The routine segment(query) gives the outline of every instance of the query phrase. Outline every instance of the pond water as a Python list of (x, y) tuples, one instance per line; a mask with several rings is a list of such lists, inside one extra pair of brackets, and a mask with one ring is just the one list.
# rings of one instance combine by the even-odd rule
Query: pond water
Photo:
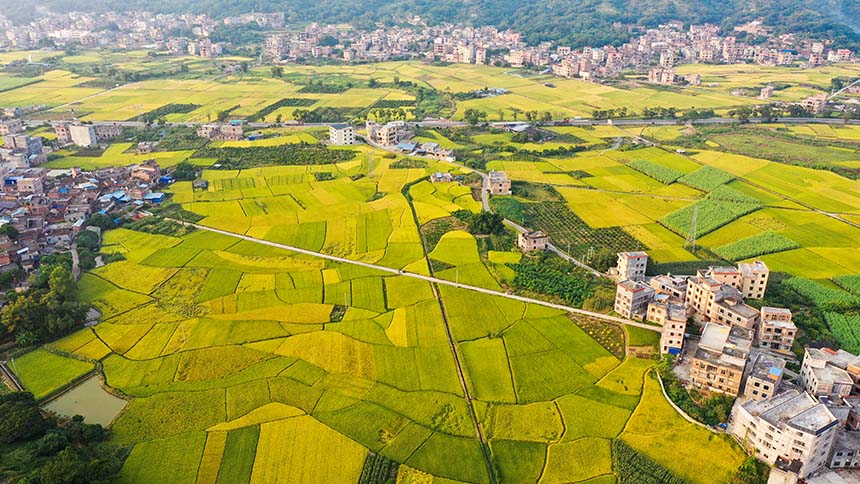
[(98, 376), (94, 375), (69, 390), (45, 405), (44, 409), (66, 416), (83, 415), (85, 423), (94, 424), (109, 425), (125, 406), (127, 401), (112, 395), (103, 389)]

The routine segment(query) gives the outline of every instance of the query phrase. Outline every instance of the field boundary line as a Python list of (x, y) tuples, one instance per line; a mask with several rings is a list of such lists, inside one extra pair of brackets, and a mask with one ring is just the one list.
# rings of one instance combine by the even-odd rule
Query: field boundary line
[(692, 418), (672, 401), (667, 393), (662, 379), (658, 371), (654, 370), (661, 388), (661, 391), (664, 397), (677, 413), (689, 422), (706, 429), (711, 432), (717, 434), (723, 434), (715, 430), (709, 426)]
[(367, 268), (391, 274), (414, 278), (437, 284), (449, 286), (472, 291), (552, 308), (572, 313), (616, 323), (629, 325), (656, 332), (660, 332), (661, 328), (627, 319), (563, 305), (523, 296), (456, 282), (432, 276), (428, 276), (403, 270), (350, 259), (270, 241), (194, 223), (172, 220), (180, 224), (193, 226), (200, 229), (238, 238), (248, 241), (294, 252), (300, 254)]

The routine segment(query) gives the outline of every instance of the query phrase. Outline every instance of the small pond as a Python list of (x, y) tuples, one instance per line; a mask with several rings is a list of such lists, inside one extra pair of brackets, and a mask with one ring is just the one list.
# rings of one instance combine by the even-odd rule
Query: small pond
[(113, 395), (104, 390), (97, 375), (93, 375), (45, 405), (44, 409), (66, 416), (82, 415), (86, 423), (108, 426), (126, 405), (127, 401)]

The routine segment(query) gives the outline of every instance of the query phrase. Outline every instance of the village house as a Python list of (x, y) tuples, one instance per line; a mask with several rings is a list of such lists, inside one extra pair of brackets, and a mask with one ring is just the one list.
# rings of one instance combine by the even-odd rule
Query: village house
[(4, 119), (0, 120), (0, 136), (12, 135), (20, 133), (24, 131), (24, 126), (23, 121), (19, 119), (12, 118), (10, 119)]
[(682, 304), (685, 303), (687, 291), (687, 278), (668, 275), (660, 275), (653, 277), (650, 281), (650, 286), (657, 292), (655, 293), (669, 296), (672, 300)]
[(616, 288), (616, 296), (614, 306), (615, 312), (626, 318), (634, 319), (641, 318), (646, 315), (649, 302), (653, 299), (655, 291), (649, 286), (639, 281), (625, 280), (617, 283)]
[(837, 432), (832, 448), (831, 455), (828, 466), (833, 469), (848, 468), (860, 468), (860, 432), (856, 431), (842, 431)]
[(769, 279), (769, 270), (765, 263), (757, 260), (751, 263), (739, 263), (738, 268), (741, 275), (740, 286), (736, 286), (741, 292), (744, 298), (749, 299), (763, 299), (765, 295), (766, 290)]
[(749, 366), (749, 372), (744, 382), (743, 396), (755, 400), (763, 400), (773, 397), (776, 393), (782, 380), (785, 364), (785, 360), (780, 358), (771, 356), (765, 353), (758, 353)]
[(683, 305), (673, 303), (668, 295), (657, 295), (654, 301), (648, 304), (646, 317), (647, 321), (661, 325), (660, 352), (661, 355), (671, 354), (676, 355), (680, 354), (683, 346), (687, 322), (686, 312)]
[(789, 309), (769, 307), (762, 307), (760, 311), (759, 325), (757, 338), (760, 347), (786, 352), (790, 351), (797, 332), (797, 328), (792, 321), (792, 313)]
[(99, 140), (94, 126), (89, 124), (73, 123), (55, 123), (54, 128), (56, 135), (57, 143), (61, 146), (72, 143), (81, 147), (91, 147), (97, 145)]
[(112, 124), (99, 124), (94, 127), (97, 139), (99, 140), (114, 139), (122, 136), (124, 129), (121, 125), (114, 123)]
[(829, 395), (847, 396), (854, 392), (854, 386), (860, 376), (860, 357), (843, 350), (834, 350), (827, 348), (806, 348), (801, 368), (799, 383), (803, 388), (814, 396)]
[(155, 183), (161, 176), (161, 172), (159, 164), (154, 160), (147, 160), (132, 167), (130, 175), (132, 179), (136, 179), (145, 183)]
[(512, 185), (511, 181), (503, 171), (490, 171), (488, 175), (489, 190), (492, 195), (512, 195)]
[(791, 390), (763, 400), (749, 400), (743, 403), (738, 403), (733, 410), (728, 430), (743, 447), (754, 452), (757, 458), (769, 464), (781, 467), (793, 462), (797, 462), (796, 471), (798, 476), (804, 478), (826, 465), (839, 429), (839, 421), (823, 404), (804, 391)]
[(366, 132), (368, 140), (380, 146), (395, 146), (401, 141), (407, 139), (411, 136), (411, 132), (407, 131), (406, 124), (402, 121), (393, 121), (383, 125), (374, 121), (368, 120), (366, 123)]
[(238, 141), (244, 139), (244, 129), (241, 121), (232, 121), (228, 123), (222, 123), (206, 124), (202, 125), (197, 128), (197, 136), (212, 140), (229, 141)]
[(549, 237), (541, 230), (528, 232), (520, 233), (519, 232), (517, 240), (517, 245), (522, 252), (530, 252), (540, 250), (546, 250), (549, 244)]
[(619, 280), (629, 280), (640, 281), (644, 280), (647, 268), (648, 256), (647, 252), (638, 251), (633, 252), (622, 252), (617, 254), (617, 263), (616, 267)]
[(430, 175), (429, 180), (432, 183), (445, 183), (454, 181), (454, 177), (450, 173), (444, 172), (437, 172)]
[(336, 124), (329, 125), (329, 140), (330, 144), (339, 146), (344, 145), (351, 145), (355, 144), (355, 130), (353, 126), (345, 123), (340, 123)]
[(824, 110), (827, 104), (828, 96), (824, 93), (812, 96), (811, 96), (804, 99), (800, 104), (805, 110), (812, 114), (821, 114)]
[(703, 331), (698, 348), (693, 357), (690, 375), (692, 385), (698, 389), (710, 392), (719, 392), (735, 396), (739, 394), (748, 356), (752, 345), (752, 339), (748, 332), (741, 328), (712, 323), (707, 323)]

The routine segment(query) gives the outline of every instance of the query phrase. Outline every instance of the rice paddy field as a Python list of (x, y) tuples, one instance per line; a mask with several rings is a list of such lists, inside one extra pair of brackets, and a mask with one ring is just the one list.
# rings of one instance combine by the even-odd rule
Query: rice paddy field
[[(117, 53), (102, 51), (83, 51), (72, 56), (61, 57), (53, 70), (26, 83), (13, 76), (0, 76), (0, 86), (8, 105), (44, 104), (53, 109), (43, 116), (55, 119), (73, 110), (84, 120), (128, 120), (172, 103), (194, 104), (200, 106), (188, 112), (167, 114), (166, 119), (171, 122), (206, 122), (225, 110), (235, 117), (251, 116), (280, 100), (302, 101), (265, 111), (264, 121), (291, 120), (296, 107), (311, 110), (327, 108), (366, 109), (381, 101), (414, 100), (414, 95), (392, 84), (395, 78), (443, 92), (462, 93), (495, 86), (509, 90), (505, 95), (459, 102), (455, 117), (461, 117), (467, 108), (482, 109), (493, 120), (512, 120), (525, 111), (550, 112), (556, 119), (590, 115), (593, 110), (625, 107), (634, 111), (656, 106), (711, 108), (724, 111), (736, 106), (755, 103), (754, 98), (732, 95), (724, 89), (691, 87), (677, 90), (658, 90), (639, 83), (625, 83), (617, 87), (572, 79), (561, 79), (548, 75), (523, 75), (523, 71), (486, 66), (464, 65), (437, 66), (413, 62), (391, 62), (375, 64), (339, 66), (285, 66), (284, 78), (273, 78), (266, 67), (255, 68), (246, 73), (223, 75), (219, 65), (249, 60), (229, 57), (213, 60), (190, 57), (173, 57), (141, 51)], [(86, 87), (95, 66), (106, 66), (148, 77), (141, 81), (108, 88)], [(340, 93), (301, 92), (304, 83), (314, 79), (354, 86)], [(824, 74), (814, 78), (809, 73), (795, 75), (797, 83), (805, 86), (824, 83)], [(780, 96), (799, 97), (812, 89), (808, 87), (793, 87), (778, 92)], [(4, 59), (24, 58), (32, 54), (35, 61), (45, 52), (4, 53)], [(378, 82), (378, 87), (366, 88), (370, 78)], [(851, 72), (851, 67), (833, 68), (842, 73)], [(788, 68), (773, 72), (775, 78), (784, 71), (794, 75)], [(710, 69), (717, 66), (691, 66), (690, 69)], [(706, 75), (718, 77), (722, 74), (716, 71)]]
[[(54, 357), (99, 367), (106, 387), (129, 402), (112, 424), (112, 440), (133, 447), (121, 475), (120, 482), (357, 482), (369, 451), (399, 462), (401, 479), (447, 482), (615, 482), (610, 449), (613, 438), (635, 441), (633, 426), (642, 411), (670, 422), (692, 435), (689, 446), (730, 457), (718, 471), (699, 469), (692, 457), (686, 462), (667, 462), (665, 451), (638, 450), (697, 483), (708, 484), (732, 473), (744, 453), (728, 439), (699, 435), (690, 424), (674, 422), (672, 408), (645, 403), (661, 397), (647, 381), (653, 360), (619, 359), (560, 311), (446, 286), (435, 288), (425, 281), (317, 258), (203, 230), (180, 237), (150, 234), (120, 228), (106, 232), (103, 250), (125, 258), (84, 274), (79, 296), (104, 314), (101, 322), (28, 355), (33, 360)], [(428, 275), (431, 261), (445, 266), (436, 276), (499, 289), (470, 233), (450, 231), (426, 254), (419, 233), (420, 224), (462, 210), (479, 211), (479, 204), (458, 184), (426, 182), (428, 174), (441, 171), (463, 174), (465, 169), (449, 163), (430, 163), (426, 168), (391, 168), (392, 160), (366, 148), (356, 160), (336, 165), (203, 171), (210, 188), (199, 192), (183, 181), (171, 186), (176, 202), (204, 216), (202, 224), (264, 239)], [(15, 360), (23, 378), (37, 388), (61, 385), (27, 369), (55, 364)], [(493, 252), (489, 263), (517, 262), (516, 253)], [(331, 172), (331, 180), (317, 181), (314, 172)], [(476, 425), (487, 440), (483, 444), (476, 435)]]
[[(727, 483), (745, 455), (732, 441), (687, 423), (667, 404), (651, 371), (654, 361), (629, 357), (603, 346), (572, 318), (557, 310), (329, 260), (200, 229), (179, 238), (119, 228), (105, 233), (103, 252), (121, 254), (123, 259), (83, 274), (78, 296), (101, 311), (101, 322), (14, 360), (24, 386), (44, 399), (96, 370), (107, 389), (129, 402), (111, 424), (113, 441), (133, 448), (119, 479), (122, 483), (167, 482), (185, 483), (358, 482), (370, 451), (401, 464), (398, 482), (544, 482), (615, 483), (611, 441), (618, 439), (693, 484)], [(583, 151), (545, 156), (539, 151), (570, 146), (566, 141), (515, 143), (509, 133), (471, 133), (470, 144), (443, 130), (423, 130), (420, 138), (449, 148), (478, 149), (489, 170), (503, 170), (515, 181), (543, 188), (494, 199), (522, 209), (540, 227), (575, 245), (576, 257), (605, 246), (647, 250), (656, 262), (696, 261), (704, 252), (685, 249), (687, 234), (695, 230), (699, 248), (737, 260), (763, 259), (771, 268), (821, 282), (860, 271), (860, 187), (856, 181), (830, 171), (729, 152), (716, 143), (678, 153), (673, 142), (694, 133), (682, 126), (619, 127), (553, 127), (558, 134), (575, 137)], [(205, 190), (180, 181), (168, 188), (174, 202), (202, 217), (201, 225), (280, 244), (502, 291), (521, 255), (500, 250), (479, 251), (482, 240), (454, 228), (426, 247), (422, 234), (426, 224), (482, 209), (467, 186), (428, 181), (430, 173), (471, 174), (471, 170), (455, 163), (395, 164), (399, 158), (359, 144), (355, 159), (331, 165), (272, 166), (242, 170), (217, 169), (183, 151), (155, 153), (164, 167), (189, 159), (204, 165)], [(511, 94), (459, 103), (458, 114), (471, 106), (510, 120), (519, 109), (551, 111), (556, 117), (586, 115), (596, 108), (668, 105), (725, 108), (751, 101), (715, 87), (664, 92), (642, 87), (625, 89), (590, 83), (535, 77), (493, 67), (427, 65), (409, 62), (342, 67), (285, 67), (285, 80), (271, 78), (263, 69), (216, 79), (199, 65), (187, 77), (137, 82), (112, 90), (77, 87), (89, 79), (57, 69), (26, 85), (13, 78), (0, 78), (15, 103), (43, 98), (57, 116), (72, 108), (91, 120), (129, 119), (172, 103), (198, 104), (191, 112), (167, 114), (168, 121), (205, 121), (224, 109), (238, 116), (252, 115), (281, 99), (307, 99), (308, 107), (365, 108), (383, 99), (409, 99), (409, 94), (394, 87), (352, 87), (341, 94), (300, 93), (297, 75), (354, 81), (359, 86), (372, 78), (385, 85), (396, 77), (451, 93), (501, 86)], [(93, 168), (136, 162), (130, 143), (114, 143), (98, 157), (62, 152), (48, 166)], [(221, 147), (276, 146), (317, 140), (311, 130), (268, 131), (264, 140), (214, 143)], [(811, 124), (779, 127), (803, 136), (849, 143), (860, 138), (854, 126), (823, 127)], [(129, 69), (159, 69), (164, 59), (135, 55), (124, 61)], [(653, 335), (633, 330), (622, 333), (628, 346), (653, 347)], [(644, 148), (616, 142), (640, 135), (658, 143)], [(103, 58), (86, 52), (63, 62), (84, 65)], [(265, 116), (289, 118), (294, 107), (280, 107)], [(722, 456), (706, 468), (698, 464), (702, 454)], [(825, 82), (797, 74), (797, 84)], [(525, 157), (506, 146), (530, 151)]]

